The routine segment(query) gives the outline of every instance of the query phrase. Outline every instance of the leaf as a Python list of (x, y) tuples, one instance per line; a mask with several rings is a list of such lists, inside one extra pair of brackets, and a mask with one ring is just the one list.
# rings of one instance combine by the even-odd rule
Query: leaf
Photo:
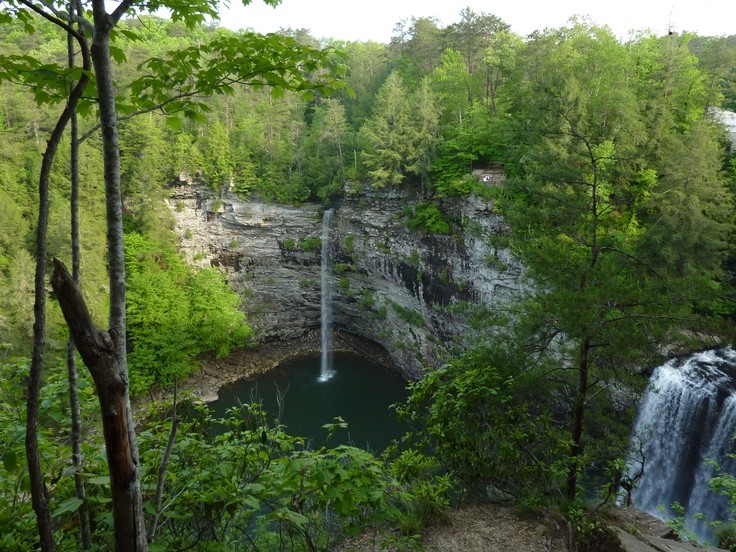
[(139, 42), (144, 39), (135, 31), (123, 28), (118, 28), (117, 31), (118, 32), (127, 38), (131, 41), (135, 42)]
[(110, 481), (109, 477), (105, 476), (101, 476), (99, 477), (94, 477), (87, 480), (86, 480), (88, 484), (97, 485), (108, 486), (110, 485)]
[(173, 131), (179, 131), (182, 127), (182, 121), (180, 117), (175, 115), (171, 115), (166, 117), (165, 123), (166, 127)]
[(308, 518), (300, 513), (296, 512), (284, 507), (274, 510), (274, 512), (269, 516), (280, 520), (287, 521), (300, 529), (305, 527), (308, 522)]
[(117, 63), (121, 64), (125, 62), (127, 58), (123, 50), (116, 46), (110, 45), (110, 55)]
[(54, 510), (53, 517), (59, 517), (67, 513), (75, 513), (84, 502), (84, 501), (76, 497), (70, 497), (63, 501), (55, 511)]
[(14, 471), (17, 467), (17, 453), (12, 450), (6, 453), (3, 457), (3, 464), (6, 470), (10, 472), (10, 471)]

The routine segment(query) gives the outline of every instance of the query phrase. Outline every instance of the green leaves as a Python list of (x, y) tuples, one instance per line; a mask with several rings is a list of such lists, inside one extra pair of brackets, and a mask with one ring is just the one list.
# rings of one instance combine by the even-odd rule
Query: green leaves
[(228, 288), (222, 274), (212, 268), (194, 272), (188, 267), (172, 245), (157, 242), (136, 233), (126, 235), (126, 267), (128, 275), (128, 312), (129, 338), (132, 345), (129, 358), (135, 392), (144, 391), (151, 383), (171, 384), (175, 378), (182, 379), (196, 368), (195, 358), (206, 353), (224, 357), (233, 346), (244, 346), (253, 333), (239, 309), (241, 299)]
[(84, 503), (84, 501), (75, 497), (70, 497), (61, 502), (57, 508), (53, 512), (53, 517), (61, 517), (68, 514), (72, 514), (76, 512)]
[[(30, 55), (0, 55), (0, 80), (29, 86), (32, 92), (36, 103), (40, 105), (58, 103), (65, 101), (73, 85), (84, 72), (80, 67), (72, 68), (50, 63), (45, 63)], [(87, 72), (88, 76), (92, 77), (91, 73)]]
[[(545, 399), (543, 390), (534, 386), (539, 384), (532, 372), (513, 374), (521, 371), (521, 358), (494, 348), (477, 348), (466, 352), (453, 362), (426, 375), (424, 379), (412, 385), (412, 393), (407, 403), (396, 408), (400, 418), (409, 422), (413, 428), (410, 438), (418, 450), (429, 450), (441, 469), (448, 470), (471, 492), (491, 486), (517, 496), (549, 492), (560, 482), (547, 470), (559, 448), (555, 433), (550, 430), (549, 421), (545, 414), (532, 418), (531, 411), (541, 409)], [(416, 453), (404, 452), (393, 467), (401, 477), (416, 477), (419, 473), (436, 470)]]
[(339, 55), (331, 49), (320, 50), (300, 44), (294, 38), (273, 34), (264, 36), (252, 33), (238, 33), (219, 32), (208, 43), (195, 45), (168, 52), (165, 57), (154, 57), (143, 62), (138, 69), (144, 74), (132, 82), (130, 88), (133, 109), (144, 110), (159, 106), (168, 113), (182, 113), (189, 118), (206, 109), (204, 103), (194, 97), (215, 94), (232, 94), (234, 84), (271, 87), (275, 93), (291, 90), (307, 93), (329, 94), (345, 87), (339, 78), (343, 71), (339, 62)]

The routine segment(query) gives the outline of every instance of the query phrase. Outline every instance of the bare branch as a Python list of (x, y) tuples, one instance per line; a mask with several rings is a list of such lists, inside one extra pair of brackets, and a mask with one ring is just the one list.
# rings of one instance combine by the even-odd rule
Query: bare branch
[(180, 419), (177, 413), (177, 382), (175, 378), (174, 382), (172, 422), (171, 428), (162, 460), (158, 470), (158, 478), (155, 499), (155, 507), (156, 513), (148, 534), (148, 538), (149, 542), (153, 541), (158, 527), (160, 516), (163, 511), (161, 505), (163, 496), (164, 484), (168, 466), (176, 439), (177, 431)]

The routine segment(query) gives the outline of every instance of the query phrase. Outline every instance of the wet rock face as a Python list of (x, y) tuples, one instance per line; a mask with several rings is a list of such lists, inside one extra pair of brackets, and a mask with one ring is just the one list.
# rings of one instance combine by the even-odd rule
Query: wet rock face
[[(333, 264), (330, 276), (333, 286), (333, 321), (335, 329), (382, 345), (407, 378), (419, 379), (425, 369), (439, 367), (454, 346), (474, 339), (467, 313), (469, 306), (507, 301), (520, 290), (521, 267), (508, 251), (497, 244), (508, 229), (488, 201), (475, 198), (456, 199), (442, 204), (442, 209), (453, 221), (453, 235), (443, 236), (408, 230), (405, 214), (418, 200), (400, 191), (382, 191), (349, 196), (334, 213), (329, 242)], [(176, 219), (182, 248), (190, 262), (199, 266), (218, 266), (226, 272), (234, 289), (244, 297), (246, 311), (262, 342), (297, 339), (320, 329), (321, 207), (315, 204), (296, 207), (241, 200), (233, 195), (217, 201), (205, 190), (181, 186), (173, 191), (169, 202)]]

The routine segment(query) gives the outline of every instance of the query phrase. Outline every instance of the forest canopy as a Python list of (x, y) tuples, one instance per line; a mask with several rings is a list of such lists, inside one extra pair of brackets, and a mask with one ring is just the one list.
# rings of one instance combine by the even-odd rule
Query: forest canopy
[[(246, 406), (213, 444), (206, 414), (185, 423), (189, 436), (177, 442), (174, 455), (182, 471), (172, 484), (180, 500), (172, 506), (161, 546), (197, 546), (199, 539), (242, 544), (254, 534), (273, 545), (276, 525), (311, 551), (332, 540), (327, 511), (342, 516), (341, 537), (373, 523), (400, 523), (405, 537), (447, 505), (452, 476), (463, 483), (458, 493), (494, 486), (509, 492), (564, 496), (569, 507), (579, 498), (583, 461), (601, 464), (622, 451), (585, 446), (591, 423), (586, 410), (592, 387), (662, 353), (659, 347), (727, 328), (735, 313), (733, 231), (736, 160), (724, 129), (710, 117), (711, 108), (736, 110), (736, 38), (641, 34), (622, 42), (607, 29), (574, 19), (567, 27), (518, 36), (497, 16), (463, 9), (457, 22), (443, 27), (432, 17), (402, 21), (390, 43), (317, 41), (304, 30), (286, 30), (268, 37), (146, 15), (121, 20), (112, 35), (113, 79), (119, 116), (119, 168), (127, 294), (127, 343), (131, 389), (140, 397), (153, 386), (169, 386), (196, 370), (204, 358), (224, 355), (257, 339), (220, 271), (189, 267), (179, 252), (168, 198), (172, 187), (191, 184), (207, 187), (216, 197), (231, 193), (280, 203), (329, 202), (342, 195), (401, 186), (420, 199), (406, 226), (424, 234), (450, 234), (455, 230), (441, 210), (444, 199), (476, 194), (491, 198), (513, 228), (504, 238), (537, 284), (503, 333), (504, 345), (481, 343), (414, 387), (414, 397), (398, 411), (418, 427), (390, 466), (353, 447), (314, 451), (267, 422), (257, 406)], [(9, 385), (0, 397), (4, 476), (0, 480), (0, 510), (7, 512), (19, 499), (25, 509), (19, 522), (0, 517), (0, 527), (14, 527), (3, 538), (20, 549), (34, 541), (26, 478), (18, 462), (24, 415), (14, 395), (23, 393), (33, 332), (35, 244), (42, 154), (73, 80), (88, 76), (81, 68), (66, 68), (67, 36), (38, 16), (1, 11), (0, 18), (0, 365)], [(105, 145), (94, 113), (98, 83), (93, 81), (79, 100), (81, 273), (85, 298), (99, 327), (110, 302), (105, 235), (106, 174), (100, 152)], [(78, 510), (61, 445), (66, 437), (61, 413), (50, 407), (66, 390), (57, 370), (48, 371), (41, 404), (46, 472), (56, 474), (54, 519), (63, 521)], [(72, 259), (69, 211), (71, 154), (61, 147), (50, 175), (46, 258)], [(86, 442), (93, 514), (109, 544), (108, 500), (99, 449)], [(167, 440), (164, 425), (152, 422), (141, 438), (152, 446), (142, 477), (149, 515), (154, 510), (155, 463)], [(68, 332), (53, 295), (47, 320), (51, 363), (61, 361)], [(484, 187), (472, 170), (502, 166), (506, 177), (504, 186)], [(93, 387), (84, 376), (78, 386), (90, 410)], [(270, 507), (268, 525), (257, 520), (259, 508)], [(332, 489), (354, 494), (355, 502), (341, 501)], [(72, 549), (74, 537), (64, 534), (59, 542)], [(614, 427), (616, 421), (595, 419), (599, 427)], [(190, 529), (201, 521), (208, 537)], [(536, 456), (555, 454), (541, 466)], [(567, 415), (553, 411), (563, 401)]]

